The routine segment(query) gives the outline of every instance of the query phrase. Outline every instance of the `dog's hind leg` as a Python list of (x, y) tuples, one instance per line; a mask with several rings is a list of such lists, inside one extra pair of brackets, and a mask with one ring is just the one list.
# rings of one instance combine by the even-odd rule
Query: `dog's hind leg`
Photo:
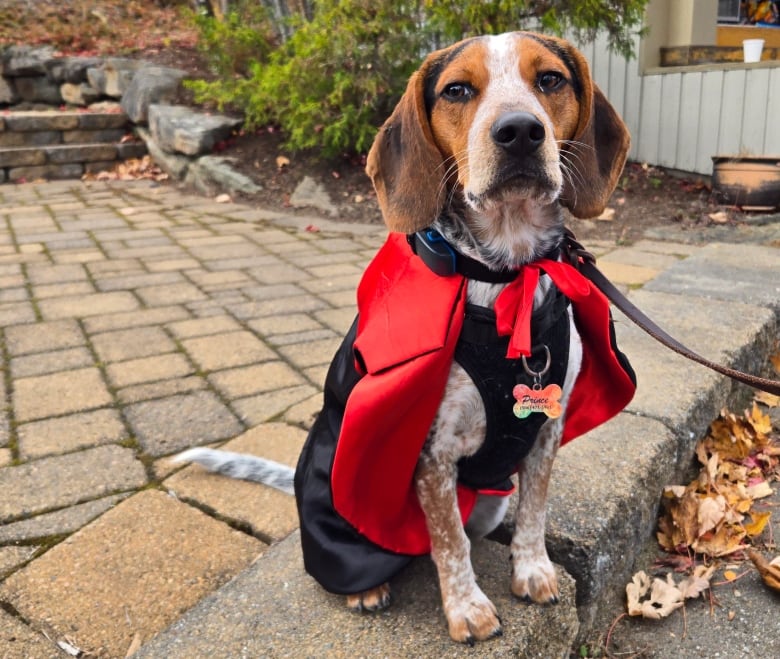
[(355, 611), (376, 611), (384, 609), (388, 607), (391, 600), (390, 587), (387, 582), (381, 585), (363, 592), (350, 595), (347, 596), (347, 607)]
[(425, 452), (421, 456), (417, 466), (416, 485), (419, 500), (425, 514), (431, 542), (431, 555), (438, 572), (444, 610), (448, 623), (450, 636), (457, 642), (472, 643), (476, 640), (484, 640), (501, 633), (501, 624), (495, 607), (477, 585), (470, 558), (470, 543), (463, 528), (457, 503), (455, 467), (453, 462), (439, 461)]
[(482, 538), (494, 531), (505, 517), (509, 502), (509, 496), (500, 496), (480, 494), (468, 519), (465, 528), (467, 535), (471, 538)]

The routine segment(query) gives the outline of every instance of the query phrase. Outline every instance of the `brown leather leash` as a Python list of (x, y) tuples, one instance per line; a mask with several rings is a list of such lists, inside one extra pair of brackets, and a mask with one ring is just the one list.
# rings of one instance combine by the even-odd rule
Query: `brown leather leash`
[(582, 274), (592, 281), (603, 294), (634, 323), (666, 347), (685, 357), (732, 379), (769, 393), (780, 396), (780, 381), (772, 380), (745, 373), (708, 360), (690, 349), (662, 329), (631, 302), (615, 287), (595, 265), (596, 258), (578, 242), (572, 232), (567, 228), (563, 249), (571, 264), (579, 269)]

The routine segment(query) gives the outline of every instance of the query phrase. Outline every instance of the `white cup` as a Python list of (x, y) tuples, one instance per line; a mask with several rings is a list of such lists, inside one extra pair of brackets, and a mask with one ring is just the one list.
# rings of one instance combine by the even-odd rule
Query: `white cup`
[(764, 43), (764, 39), (745, 39), (743, 42), (743, 49), (744, 61), (745, 63), (758, 62), (761, 60), (761, 56)]

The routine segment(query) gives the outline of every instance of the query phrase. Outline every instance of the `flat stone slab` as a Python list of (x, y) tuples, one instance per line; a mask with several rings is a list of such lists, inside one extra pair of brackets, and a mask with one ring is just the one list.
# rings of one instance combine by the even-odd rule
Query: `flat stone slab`
[(277, 355), (252, 333), (247, 331), (236, 331), (210, 336), (196, 337), (183, 340), (182, 345), (191, 358), (205, 371), (212, 371), (246, 365), (271, 359)]
[(714, 243), (702, 248), (694, 255), (662, 273), (646, 286), (646, 290), (674, 293), (704, 297), (725, 301), (780, 308), (780, 249), (751, 245)]
[[(204, 194), (212, 196), (221, 190), (227, 190), (232, 193), (237, 192), (251, 194), (259, 192), (263, 189), (246, 176), (235, 170), (232, 165), (235, 159), (223, 157), (204, 155), (190, 163), (184, 178), (185, 182), (192, 185), (198, 190)], [(161, 164), (169, 161), (169, 158), (164, 158)], [(176, 169), (176, 163), (172, 164)]]
[(0, 542), (7, 543), (22, 542), (75, 532), (92, 520), (128, 496), (128, 494), (118, 494), (72, 506), (50, 513), (41, 514), (25, 520), (5, 524), (0, 527)]
[[(638, 389), (627, 411), (661, 420), (681, 436), (688, 436), (689, 448), (736, 391), (736, 385), (726, 378), (665, 348), (619, 312), (615, 312), (618, 343), (631, 361), (637, 373)], [(726, 305), (719, 301), (688, 294), (673, 294), (649, 291), (649, 286), (628, 295), (631, 300), (672, 335), (702, 355), (718, 362), (755, 372), (760, 371), (760, 362), (769, 352), (777, 321), (771, 309), (736, 302)], [(685, 265), (682, 261), (671, 272)]]
[(35, 421), (19, 425), (17, 431), (20, 457), (27, 459), (36, 458), (59, 454), (93, 446), (119, 442), (127, 438), (128, 433), (116, 409), (99, 409), (97, 410)]
[(199, 391), (197, 392), (137, 403), (128, 406), (124, 411), (128, 422), (145, 452), (153, 456), (162, 456), (201, 444), (232, 438), (245, 430), (234, 414), (211, 392)]
[(372, 656), (436, 658), (448, 657), (567, 656), (578, 629), (574, 599), (574, 582), (566, 573), (558, 570), (562, 601), (556, 606), (525, 605), (510, 594), (509, 548), (490, 541), (475, 542), (471, 552), (480, 586), (497, 607), (503, 623), (503, 636), (479, 644), (474, 648), (454, 643), (448, 636), (433, 564), (427, 557), (413, 561), (392, 584), (394, 599), (390, 608), (378, 614), (357, 614), (346, 609), (343, 597), (327, 594), (303, 570), (298, 532), (266, 551), (262, 558), (224, 587), (200, 603), (164, 632), (133, 655), (138, 659), (187, 659), (200, 656), (219, 658), (274, 656), (305, 657)]
[(39, 460), (0, 469), (0, 492), (4, 493), (0, 500), (0, 522), (4, 523), (23, 518), (30, 515), (83, 502), (117, 492), (143, 487), (147, 482), (147, 476), (142, 463), (136, 459), (133, 450), (111, 445), (98, 447), (79, 452)]
[(60, 57), (49, 60), (45, 63), (46, 72), (48, 77), (55, 82), (77, 84), (82, 83), (86, 81), (86, 69), (98, 66), (102, 63), (102, 59), (98, 57), (76, 56), (68, 56), (66, 57)]
[(54, 57), (54, 48), (50, 46), (13, 45), (5, 48), (0, 59), (0, 73), (5, 76), (14, 77), (44, 74), (47, 69), (47, 65)]
[(305, 176), (300, 182), (294, 191), (290, 198), (290, 204), (295, 207), (313, 207), (328, 213), (329, 215), (334, 216), (338, 214), (338, 210), (323, 185), (311, 177)]
[(49, 628), (58, 641), (67, 635), (77, 647), (112, 657), (123, 657), (137, 635), (145, 641), (173, 622), (180, 614), (251, 563), (263, 550), (264, 544), (158, 491), (143, 491), (129, 498), (7, 579), (0, 587), (0, 599), (13, 605), (33, 629)]
[(73, 320), (67, 319), (49, 322), (34, 323), (5, 327), (6, 344), (11, 355), (15, 356), (40, 352), (47, 352), (65, 348), (80, 346), (85, 344), (85, 338), (77, 322)]
[[(163, 485), (183, 500), (195, 502), (198, 506), (213, 510), (220, 518), (232, 520), (259, 537), (274, 540), (280, 540), (298, 527), (298, 518), (294, 497), (260, 484), (230, 479), (209, 472), (197, 465), (192, 465), (165, 480)], [(296, 463), (306, 437), (306, 431), (285, 424), (271, 423), (253, 428), (237, 438), (220, 447), (225, 450), (261, 456), (294, 467)]]
[(39, 659), (63, 659), (66, 655), (57, 648), (55, 644), (40, 633), (33, 631), (18, 619), (10, 615), (0, 608), (0, 647), (3, 651), (3, 659), (28, 659), (32, 658)]
[(197, 112), (186, 106), (176, 106), (152, 104), (148, 108), (148, 117), (150, 130), (154, 139), (163, 150), (191, 155), (198, 155), (210, 152), (217, 142), (230, 136), (232, 130), (242, 124), (241, 120), (219, 115)]
[(175, 100), (181, 82), (187, 75), (185, 71), (169, 67), (153, 66), (145, 66), (136, 72), (122, 96), (120, 103), (123, 110), (134, 123), (143, 123), (147, 121), (149, 105), (153, 103), (166, 103)]
[(73, 112), (39, 111), (15, 111), (4, 116), (5, 130), (22, 132), (56, 130), (72, 130), (79, 127), (79, 117), (77, 113)]
[(93, 409), (111, 404), (113, 400), (97, 368), (84, 368), (19, 379), (14, 383), (13, 404), (17, 421), (21, 422), (34, 420), (57, 415)]

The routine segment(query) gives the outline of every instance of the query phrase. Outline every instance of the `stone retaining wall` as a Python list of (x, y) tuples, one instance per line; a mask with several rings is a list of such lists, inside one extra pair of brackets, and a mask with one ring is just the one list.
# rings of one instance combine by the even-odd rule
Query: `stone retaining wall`
[[(0, 121), (0, 182), (34, 178), (79, 178), (85, 173), (110, 168), (118, 161), (148, 152), (154, 161), (173, 178), (186, 181), (207, 194), (224, 189), (251, 193), (260, 189), (248, 179), (231, 170), (229, 159), (208, 155), (218, 141), (227, 139), (243, 120), (198, 111), (175, 103), (182, 95), (182, 82), (188, 74), (184, 71), (168, 67), (155, 66), (140, 60), (112, 57), (56, 57), (51, 47), (11, 46), (0, 53), (0, 110), (5, 110)], [(126, 135), (134, 133), (139, 139), (136, 143), (124, 143)]]
[(141, 142), (123, 142), (123, 138), (133, 129), (125, 114), (111, 113), (101, 113), (30, 111), (9, 113), (0, 117), (0, 182), (26, 180), (42, 178), (51, 179), (79, 178), (85, 173), (109, 169), (118, 161), (139, 157), (146, 153), (146, 146)]

